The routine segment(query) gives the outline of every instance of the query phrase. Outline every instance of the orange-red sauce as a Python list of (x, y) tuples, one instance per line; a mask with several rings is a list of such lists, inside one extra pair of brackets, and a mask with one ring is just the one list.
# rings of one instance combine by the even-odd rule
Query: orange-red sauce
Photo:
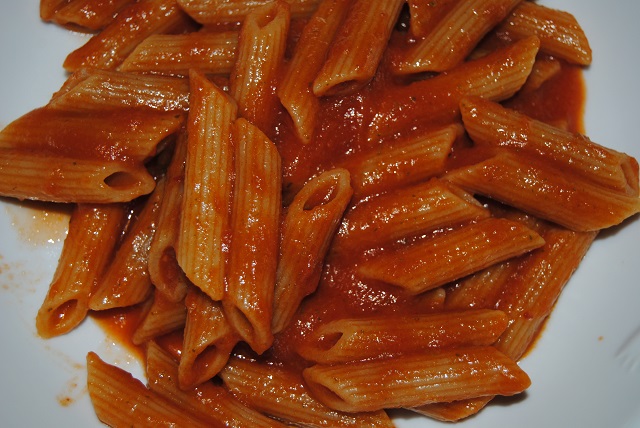
[(131, 307), (91, 312), (92, 317), (105, 332), (108, 337), (112, 338), (133, 354), (140, 358), (144, 357), (144, 350), (140, 347), (134, 344), (132, 340), (133, 335), (143, 316), (143, 305), (137, 305)]
[[(323, 98), (314, 139), (307, 145), (300, 144), (293, 131), (291, 119), (282, 111), (278, 113), (276, 126), (268, 135), (277, 144), (283, 160), (285, 201), (310, 177), (339, 163), (353, 155), (383, 143), (379, 141), (368, 141), (366, 137), (367, 126), (376, 108), (375, 91), (392, 89), (395, 85), (404, 84), (385, 74), (383, 63), (382, 70), (371, 85), (352, 95)], [(422, 313), (432, 310), (430, 295), (410, 296), (400, 289), (373, 281), (363, 281), (354, 273), (361, 254), (335, 257), (330, 253), (317, 291), (304, 301), (294, 322), (276, 338), (272, 348), (263, 355), (267, 358), (300, 367), (305, 364), (295, 352), (296, 347), (318, 325), (338, 318), (366, 316), (376, 314), (399, 314)], [(584, 87), (580, 68), (563, 63), (561, 71), (536, 91), (510, 99), (503, 104), (546, 122), (565, 125), (570, 131), (583, 131), (582, 119), (584, 100)], [(110, 335), (119, 337), (121, 341), (133, 348), (129, 339), (139, 319), (139, 309), (111, 311), (93, 315)], [(181, 334), (171, 334), (159, 341), (176, 356), (180, 354)], [(461, 154), (467, 153), (471, 143), (464, 137), (455, 144), (456, 156), (452, 157), (452, 165), (459, 161)], [(424, 126), (442, 125), (438, 123)]]

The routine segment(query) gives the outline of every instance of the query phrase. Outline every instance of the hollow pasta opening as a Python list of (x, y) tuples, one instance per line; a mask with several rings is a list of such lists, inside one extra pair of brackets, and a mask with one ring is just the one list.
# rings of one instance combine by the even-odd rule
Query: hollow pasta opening
[(118, 171), (108, 176), (103, 180), (106, 185), (111, 188), (117, 190), (124, 190), (133, 188), (138, 186), (140, 183), (136, 176), (127, 172), (122, 171)]
[(307, 197), (303, 206), (304, 211), (310, 211), (314, 209), (328, 204), (335, 199), (338, 192), (337, 184), (331, 182), (324, 186), (315, 189), (314, 192)]

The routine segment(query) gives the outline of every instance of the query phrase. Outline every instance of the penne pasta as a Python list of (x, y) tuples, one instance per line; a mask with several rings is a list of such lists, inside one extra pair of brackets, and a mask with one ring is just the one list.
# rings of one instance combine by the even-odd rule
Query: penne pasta
[(537, 58), (535, 62), (530, 75), (520, 91), (520, 93), (529, 93), (534, 92), (539, 89), (543, 84), (559, 74), (562, 70), (562, 65), (559, 60), (552, 57), (543, 57), (541, 58)]
[(155, 155), (162, 140), (172, 135), (182, 125), (182, 115), (171, 112), (159, 112), (130, 109), (111, 110), (98, 114), (87, 111), (71, 111), (42, 107), (20, 117), (4, 128), (0, 134), (0, 174), (3, 178), (0, 188), (0, 195), (59, 202), (97, 203), (130, 201), (136, 197), (150, 193), (156, 185), (147, 169), (145, 163)]
[(409, 30), (414, 37), (425, 37), (434, 27), (449, 11), (457, 2), (456, 0), (441, 0), (433, 2), (427, 2), (420, 0), (407, 0), (410, 17), (410, 23)]
[[(244, 0), (178, 0), (180, 7), (196, 21), (202, 24), (220, 24), (242, 22), (246, 16), (256, 7), (262, 6), (271, 2), (271, 0), (252, 0), (248, 2)], [(294, 17), (302, 17), (311, 15), (314, 12), (321, 0), (286, 0), (289, 4)]]
[(0, 149), (0, 195), (20, 199), (31, 199), (54, 202), (71, 202), (89, 204), (127, 202), (152, 192), (155, 186), (154, 179), (143, 165), (138, 165), (123, 161), (94, 160), (69, 156), (54, 156), (42, 151), (38, 153), (31, 150)]
[(494, 264), (526, 253), (543, 245), (544, 241), (536, 232), (519, 223), (504, 219), (488, 218), (417, 243), (395, 252), (391, 251), (373, 256), (358, 266), (358, 273), (364, 277), (377, 280), (401, 287), (411, 294), (417, 294), (445, 284), (488, 267)]
[(424, 183), (404, 188), (366, 200), (347, 211), (333, 245), (333, 251), (346, 252), (370, 249), (400, 239), (417, 236), (441, 228), (490, 217), (490, 212), (469, 194), (454, 186), (450, 186), (447, 182), (434, 178)]
[(323, 65), (331, 43), (343, 22), (350, 5), (350, 0), (332, 0), (321, 2), (318, 8), (305, 27), (296, 46), (296, 50), (289, 64), (277, 90), (278, 95), (281, 102), (293, 120), (296, 133), (302, 143), (307, 144), (311, 141), (320, 108), (320, 101), (313, 92), (311, 84)]
[[(536, 227), (547, 242), (542, 248), (506, 265), (502, 265), (489, 276), (483, 275), (490, 283), (482, 284), (492, 289), (491, 293), (486, 293), (479, 281), (473, 281), (470, 286), (465, 283), (461, 289), (467, 300), (477, 292), (477, 297), (473, 297), (488, 306), (495, 307), (505, 312), (509, 319), (508, 327), (493, 346), (514, 360), (520, 359), (533, 342), (564, 287), (580, 262), (596, 236), (596, 232), (574, 232), (539, 221)], [(493, 397), (489, 396), (443, 404), (437, 403), (410, 409), (421, 414), (443, 421), (455, 421), (471, 416), (479, 411), (490, 402)], [(459, 296), (448, 302), (450, 306), (460, 307), (466, 305), (465, 298)]]
[(280, 257), (277, 268), (272, 325), (273, 333), (278, 333), (288, 325), (304, 297), (314, 292), (319, 282), (324, 259), (335, 232), (352, 194), (348, 170), (336, 169), (321, 174), (306, 184), (287, 209), (281, 229)]
[(182, 126), (182, 115), (174, 112), (159, 112), (125, 108), (127, 109), (110, 110), (97, 114), (88, 110), (78, 111), (61, 110), (48, 107), (43, 107), (25, 114), (8, 125), (0, 133), (0, 150), (9, 149), (38, 152), (38, 154), (48, 153), (55, 157), (67, 156), (71, 158), (107, 161), (135, 162), (140, 163), (147, 161), (156, 153), (158, 145), (162, 140), (170, 136)]
[(328, 364), (340, 363), (384, 356), (389, 356), (422, 352), (432, 349), (440, 349), (465, 346), (487, 346), (493, 344), (507, 327), (508, 320), (504, 312), (486, 309), (450, 311), (431, 314), (384, 316), (355, 319), (341, 319), (324, 324), (311, 335), (296, 351), (306, 359), (317, 363)]
[(366, 85), (373, 77), (381, 60), (404, 1), (400, 0), (390, 0), (374, 2), (363, 0), (353, 0), (349, 10), (333, 41), (324, 64), (313, 82), (313, 92), (316, 96), (320, 96), (352, 93)]
[(447, 293), (444, 287), (439, 287), (426, 292), (425, 292), (418, 296), (414, 296), (419, 305), (422, 310), (442, 311), (445, 310), (445, 302)]
[(69, 0), (40, 0), (39, 5), (39, 14), (41, 19), (45, 21), (50, 21), (55, 14), (57, 10), (64, 6)]
[(533, 2), (522, 1), (513, 11), (507, 19), (503, 21), (497, 29), (497, 33), (501, 36), (511, 40), (535, 35), (540, 39), (541, 51), (573, 63), (588, 66), (592, 59), (592, 52), (586, 35), (574, 16), (569, 13), (547, 7)]
[(238, 105), (238, 114), (246, 119), (265, 132), (271, 129), (279, 104), (276, 92), (278, 72), (283, 62), (289, 29), (290, 15), (290, 8), (288, 3), (283, 0), (278, 0), (257, 8), (247, 15), (241, 28), (238, 45), (237, 58), (230, 77), (230, 94), (236, 101)]
[(285, 422), (290, 425), (313, 427), (333, 426), (338, 427), (358, 426), (367, 427), (392, 427), (393, 423), (384, 411), (361, 413), (347, 413), (338, 411), (326, 406), (314, 398), (305, 385), (301, 376), (292, 371), (246, 358), (233, 357), (220, 374), (226, 388), (243, 400), (250, 403), (258, 410)]
[(238, 401), (234, 396), (222, 387), (211, 382), (204, 383), (189, 390), (182, 390), (177, 382), (178, 374), (178, 365), (169, 354), (154, 342), (150, 342), (146, 349), (146, 370), (149, 381), (149, 389), (183, 409), (203, 420), (210, 426), (217, 427), (262, 427), (267, 428), (285, 426), (274, 419), (269, 418)]
[(229, 74), (235, 62), (238, 43), (238, 33), (234, 31), (220, 32), (211, 32), (202, 31), (186, 34), (154, 34), (143, 40), (124, 60), (118, 69), (124, 72), (150, 73), (174, 76), (187, 76), (190, 69), (195, 68), (204, 73), (217, 74)]
[(447, 402), (486, 395), (512, 395), (520, 392), (530, 385), (530, 381), (527, 375), (510, 359), (490, 345), (486, 347), (469, 347), (390, 358), (383, 358), (331, 365), (316, 365), (302, 371), (304, 378), (312, 393), (321, 401), (335, 409), (348, 412), (361, 411), (374, 411), (384, 408), (409, 407), (435, 402)]
[(376, 141), (389, 137), (423, 123), (447, 122), (456, 118), (459, 113), (459, 102), (465, 96), (473, 95), (496, 101), (500, 101), (512, 96), (524, 85), (530, 73), (539, 49), (539, 40), (533, 37), (522, 40), (476, 60), (469, 61), (453, 69), (449, 72), (429, 79), (421, 80), (403, 87), (380, 91), (375, 97), (377, 110), (369, 126), (368, 139)]
[(547, 161), (566, 171), (570, 171), (596, 184), (612, 188), (613, 190), (634, 195), (638, 194), (638, 163), (628, 155), (606, 148), (591, 141), (583, 135), (563, 130), (534, 119), (510, 109), (505, 108), (496, 103), (478, 98), (464, 98), (461, 103), (461, 112), (465, 129), (476, 145), (483, 146), (504, 148), (520, 154), (527, 154)]
[(108, 267), (99, 282), (89, 301), (89, 307), (93, 310), (104, 310), (119, 307), (133, 306), (146, 300), (152, 292), (153, 286), (149, 277), (147, 264), (150, 244), (155, 233), (165, 180), (161, 179), (153, 193), (148, 197), (140, 214), (129, 227), (122, 241)]
[(153, 34), (168, 32), (179, 29), (189, 24), (187, 15), (180, 8), (175, 0), (141, 0), (132, 3), (120, 11), (114, 20), (80, 47), (69, 54), (62, 65), (68, 72), (73, 72), (82, 67), (91, 67), (105, 69), (115, 69), (135, 47), (147, 37)]
[(416, 43), (403, 58), (394, 65), (394, 72), (401, 74), (408, 74), (428, 71), (439, 72), (450, 70), (462, 62), (471, 52), (485, 35), (508, 16), (512, 9), (519, 4), (521, 0), (460, 0), (454, 4), (445, 15), (424, 38)]
[(47, 338), (57, 336), (68, 332), (80, 324), (88, 314), (90, 297), (97, 286), (114, 252), (124, 225), (125, 211), (123, 204), (87, 205), (81, 204), (74, 207), (69, 223), (69, 228), (52, 282), (36, 317), (36, 326), (39, 336)]
[(508, 289), (504, 290), (497, 303), (497, 308), (506, 312), (510, 321), (508, 328), (494, 346), (515, 360), (520, 359), (533, 341), (543, 322), (549, 315), (562, 290), (586, 253), (597, 234), (596, 232), (575, 232), (551, 226), (541, 232), (546, 242), (544, 247), (528, 256), (518, 267), (517, 271), (510, 280)]
[(404, 140), (391, 143), (385, 143), (380, 147), (353, 157), (345, 162), (343, 166), (350, 171), (355, 197), (361, 199), (371, 195), (386, 192), (423, 181), (444, 172), (446, 161), (450, 154), (455, 140), (463, 132), (458, 125), (451, 125), (442, 128), (420, 133)]
[(244, 119), (239, 119), (234, 123), (233, 136), (235, 144), (236, 174), (232, 212), (231, 227), (232, 240), (230, 245), (227, 275), (227, 289), (223, 301), (223, 307), (230, 323), (244, 340), (258, 353), (266, 351), (271, 345), (273, 338), (271, 327), (273, 312), (274, 289), (276, 282), (276, 270), (278, 262), (278, 248), (281, 202), (281, 161), (275, 145), (256, 127)]
[[(224, 249), (229, 231), (232, 181), (234, 170), (233, 162), (234, 150), (231, 137), (232, 123), (236, 119), (237, 109), (235, 102), (225, 93), (211, 82), (201, 73), (192, 70), (190, 75), (191, 89), (190, 107), (187, 128), (187, 151), (185, 168), (184, 191), (181, 208), (180, 231), (176, 251), (178, 263), (185, 273), (188, 279), (214, 300), (222, 300), (225, 288), (225, 272), (226, 254)], [(210, 128), (217, 132), (209, 132)]]
[(536, 216), (559, 224), (576, 231), (588, 231), (610, 227), (618, 224), (640, 211), (640, 198), (619, 192), (615, 192), (576, 176), (564, 175), (560, 174), (560, 170), (540, 161), (535, 161), (531, 158), (502, 150), (499, 154), (477, 164), (457, 169), (446, 174), (445, 178), (470, 192), (482, 194)]
[(159, 208), (156, 231), (150, 245), (147, 264), (150, 278), (155, 287), (156, 293), (173, 302), (181, 302), (185, 297), (190, 283), (178, 263), (176, 253), (177, 243), (180, 230), (180, 218), (185, 174), (186, 146), (186, 133), (181, 133), (176, 140), (171, 161), (167, 169), (165, 177), (165, 184), (161, 204)]
[(217, 375), (227, 361), (233, 348), (239, 340), (238, 335), (230, 324), (220, 302), (211, 300), (208, 296), (192, 286), (185, 299), (185, 305), (187, 309), (187, 315), (182, 350), (179, 365), (178, 381), (181, 389), (187, 390), (205, 382)]
[(540, 332), (555, 303), (600, 230), (618, 225), (640, 212), (640, 171), (635, 158), (595, 143), (582, 134), (582, 69), (591, 62), (591, 49), (582, 28), (570, 14), (521, 0), (272, 0), (40, 0), (41, 19), (93, 34), (63, 62), (68, 78), (46, 104), (14, 120), (0, 132), (0, 196), (73, 204), (74, 211), (58, 265), (35, 323), (41, 337), (59, 336), (78, 326), (89, 312), (116, 309), (125, 341), (138, 347), (145, 364), (147, 385), (92, 353), (87, 356), (89, 394), (99, 420), (110, 426), (353, 427), (392, 427), (399, 408), (443, 421), (457, 421), (477, 413), (496, 397), (522, 393), (532, 382), (518, 364)]
[(101, 111), (114, 109), (143, 108), (167, 112), (179, 112), (188, 110), (189, 100), (189, 84), (187, 80), (170, 77), (141, 75), (110, 70), (88, 69), (83, 68), (73, 74), (69, 79), (65, 87), (56, 93), (48, 104), (48, 108), (52, 108), (68, 111)]
[(154, 294), (151, 302), (146, 309), (141, 320), (132, 336), (132, 342), (136, 345), (141, 345), (156, 338), (183, 328), (186, 322), (186, 308), (183, 301), (175, 302), (169, 300), (162, 294), (156, 291)]
[(91, 352), (87, 355), (87, 380), (89, 395), (97, 415), (102, 422), (112, 427), (132, 425), (137, 426), (174, 426), (207, 427), (207, 423), (196, 418), (183, 409), (174, 405), (157, 394), (147, 389), (141, 382), (125, 371), (115, 366), (110, 365), (101, 360), (95, 353)]
[(446, 294), (445, 307), (449, 309), (480, 308), (494, 308), (499, 297), (518, 265), (518, 258), (495, 264), (485, 269), (463, 279), (447, 290)]
[(101, 29), (110, 23), (122, 8), (133, 2), (133, 0), (70, 0), (60, 7), (56, 9), (55, 13), (50, 20), (62, 25), (75, 25), (87, 30), (96, 31)]
[(455, 422), (476, 414), (486, 406), (494, 397), (490, 396), (485, 396), (456, 401), (436, 403), (409, 409), (415, 412), (433, 419), (445, 422)]

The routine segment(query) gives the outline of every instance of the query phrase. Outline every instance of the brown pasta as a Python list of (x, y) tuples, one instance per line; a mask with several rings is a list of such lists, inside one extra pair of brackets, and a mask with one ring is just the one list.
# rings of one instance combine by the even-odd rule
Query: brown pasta
[(140, 380), (88, 353), (88, 391), (98, 418), (109, 426), (392, 426), (398, 407), (442, 421), (456, 421), (477, 413), (497, 396), (521, 394), (532, 382), (517, 363), (535, 340), (560, 295), (600, 230), (624, 223), (640, 212), (638, 160), (595, 143), (581, 133), (581, 69), (592, 61), (589, 41), (572, 15), (524, 0), (363, 1), (359, 0), (66, 0), (41, 0), (40, 19), (92, 33), (84, 44), (69, 54), (63, 65), (70, 75), (46, 104), (10, 122), (0, 133), (0, 196), (74, 205), (67, 241), (35, 324), (41, 337), (57, 336), (77, 327), (91, 311), (107, 311), (127, 325), (121, 334), (139, 348), (147, 370)]
[(36, 318), (36, 327), (41, 337), (52, 337), (69, 332), (84, 320), (89, 310), (89, 300), (111, 259), (120, 238), (125, 218), (125, 207), (121, 204), (109, 204), (107, 205), (79, 205), (74, 208), (69, 224), (69, 229), (53, 280)]

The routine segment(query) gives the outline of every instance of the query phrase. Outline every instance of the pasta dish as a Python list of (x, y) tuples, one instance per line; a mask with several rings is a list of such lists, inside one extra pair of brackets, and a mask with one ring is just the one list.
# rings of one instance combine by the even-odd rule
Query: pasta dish
[(520, 396), (534, 381), (518, 362), (530, 350), (561, 293), (600, 232), (620, 225), (640, 212), (638, 161), (585, 135), (583, 70), (592, 63), (588, 37), (572, 14), (528, 0), (391, 0), (376, 2), (360, 0), (174, 0), (64, 1), (40, 0), (40, 18), (47, 23), (89, 33), (85, 43), (65, 58), (66, 81), (48, 102), (11, 122), (0, 131), (0, 195), (8, 199), (41, 201), (70, 210), (70, 222), (58, 265), (34, 322), (41, 339), (71, 334), (90, 316), (107, 326), (115, 316), (128, 325), (125, 340), (140, 348), (147, 378), (138, 379), (87, 348), (87, 387), (97, 418), (108, 426), (394, 426), (394, 411), (445, 421), (464, 421), (501, 396)]

